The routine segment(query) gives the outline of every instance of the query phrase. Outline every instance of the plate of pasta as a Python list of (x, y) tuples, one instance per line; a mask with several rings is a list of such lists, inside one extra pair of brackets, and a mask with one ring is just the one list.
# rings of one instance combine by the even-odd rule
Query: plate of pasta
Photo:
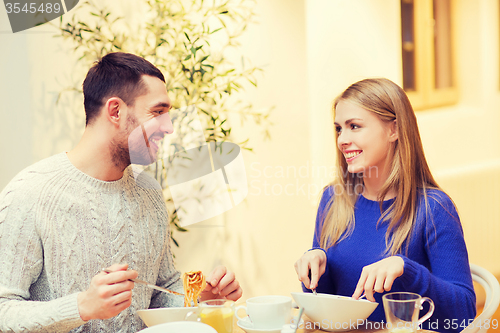
[(191, 312), (198, 313), (198, 298), (200, 294), (204, 289), (206, 285), (205, 277), (201, 271), (192, 271), (182, 274), (182, 278), (184, 291), (184, 307), (175, 307), (148, 309), (138, 310), (138, 314), (145, 324), (149, 327), (171, 322), (183, 321), (187, 320), (190, 321), (195, 320), (195, 316), (190, 317), (191, 319), (186, 319), (186, 316)]

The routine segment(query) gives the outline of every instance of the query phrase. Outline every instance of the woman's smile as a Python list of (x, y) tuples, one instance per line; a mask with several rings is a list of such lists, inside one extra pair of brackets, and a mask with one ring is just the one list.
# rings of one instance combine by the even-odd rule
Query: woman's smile
[(344, 155), (346, 159), (347, 164), (348, 163), (352, 161), (359, 156), (362, 152), (362, 150), (355, 150), (353, 151), (346, 151), (345, 150)]

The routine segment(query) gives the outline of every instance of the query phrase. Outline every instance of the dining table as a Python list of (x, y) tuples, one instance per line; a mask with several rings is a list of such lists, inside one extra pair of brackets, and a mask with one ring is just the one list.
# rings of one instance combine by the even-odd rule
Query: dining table
[[(359, 326), (354, 329), (349, 331), (355, 333), (390, 333), (390, 330), (386, 328), (382, 328), (381, 323), (375, 322), (371, 322), (367, 321), (364, 325)], [(317, 325), (315, 326), (313, 321), (312, 321), (304, 314), (302, 317), (303, 323), (300, 324), (296, 332), (297, 333), (323, 333), (328, 331), (322, 330)], [(243, 329), (238, 326), (236, 317), (235, 317), (233, 333), (246, 333)], [(425, 330), (419, 330), (418, 333), (436, 333), (435, 331)], [(294, 311), (294, 315), (296, 315), (297, 311)]]

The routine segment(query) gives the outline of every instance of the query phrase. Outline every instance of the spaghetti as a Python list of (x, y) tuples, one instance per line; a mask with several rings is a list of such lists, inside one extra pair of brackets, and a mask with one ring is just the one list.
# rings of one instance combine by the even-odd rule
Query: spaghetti
[(184, 291), (185, 296), (184, 299), (184, 307), (197, 306), (198, 304), (198, 297), (205, 288), (206, 284), (205, 277), (201, 271), (190, 271), (182, 275)]

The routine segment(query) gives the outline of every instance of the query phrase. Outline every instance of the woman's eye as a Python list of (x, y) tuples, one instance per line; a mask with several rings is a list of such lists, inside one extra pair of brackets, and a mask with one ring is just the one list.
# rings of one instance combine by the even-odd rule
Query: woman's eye
[(339, 134), (340, 134), (342, 129), (340, 129), (342, 128), (338, 126), (334, 129), (336, 129), (336, 133)]
[(351, 124), (351, 129), (357, 129), (361, 127), (355, 124)]

